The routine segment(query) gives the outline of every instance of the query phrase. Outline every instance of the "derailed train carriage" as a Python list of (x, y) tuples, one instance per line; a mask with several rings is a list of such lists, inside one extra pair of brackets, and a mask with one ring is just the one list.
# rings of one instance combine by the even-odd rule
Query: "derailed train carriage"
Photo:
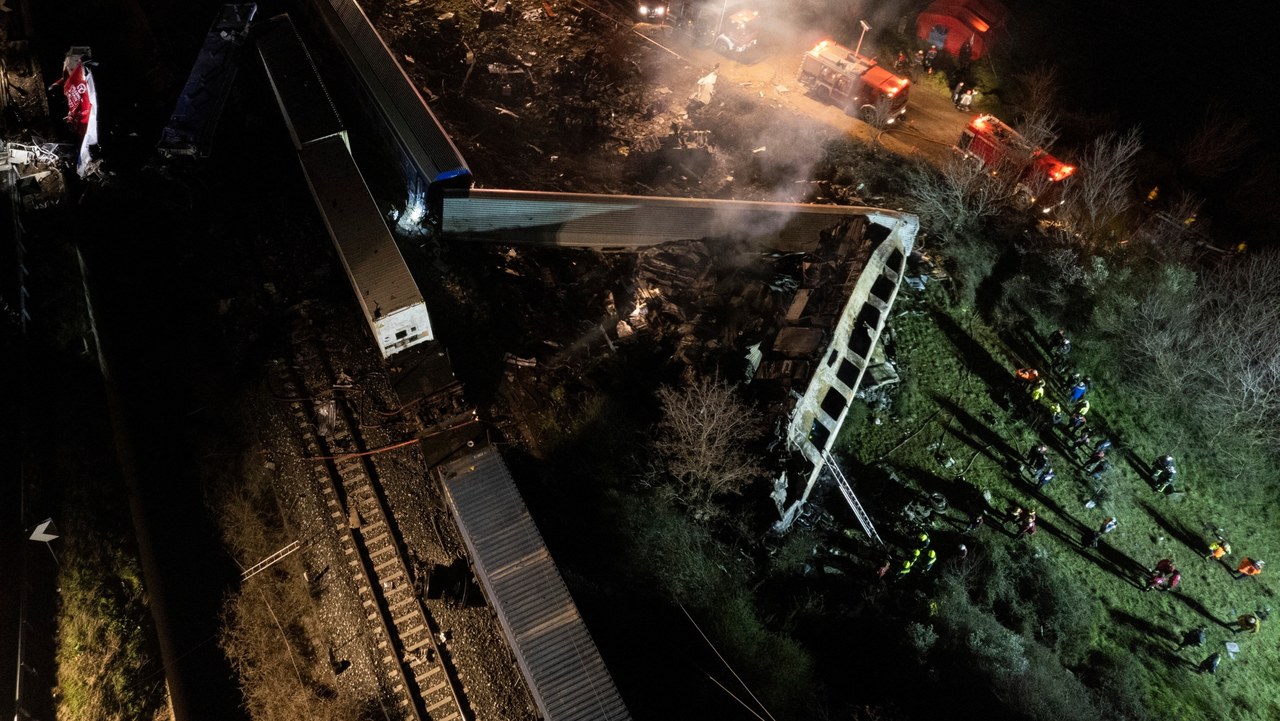
[(434, 339), (430, 316), (420, 291), (351, 154), (348, 135), (312, 59), (288, 16), (280, 15), (257, 28), (257, 48), (305, 174), (308, 185), (347, 274), (380, 353), (385, 358)]

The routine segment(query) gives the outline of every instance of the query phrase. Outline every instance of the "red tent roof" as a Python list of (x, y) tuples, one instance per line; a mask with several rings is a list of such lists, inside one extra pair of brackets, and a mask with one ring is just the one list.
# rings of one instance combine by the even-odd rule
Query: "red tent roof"
[(923, 39), (932, 41), (930, 36), (936, 26), (941, 26), (947, 31), (941, 49), (956, 55), (967, 40), (971, 46), (971, 58), (976, 59), (986, 51), (992, 32), (1004, 25), (1008, 15), (1007, 9), (996, 0), (937, 0), (918, 16), (917, 35)]

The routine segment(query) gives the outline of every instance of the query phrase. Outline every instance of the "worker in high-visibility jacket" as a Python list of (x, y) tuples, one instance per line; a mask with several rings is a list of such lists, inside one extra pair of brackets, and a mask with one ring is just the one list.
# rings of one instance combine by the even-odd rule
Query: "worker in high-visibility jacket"
[(1219, 539), (1209, 545), (1207, 553), (1204, 555), (1205, 560), (1219, 560), (1231, 552), (1229, 542)]
[(1264, 565), (1264, 561), (1244, 557), (1238, 566), (1235, 578), (1239, 580), (1244, 578), (1257, 576), (1261, 573)]

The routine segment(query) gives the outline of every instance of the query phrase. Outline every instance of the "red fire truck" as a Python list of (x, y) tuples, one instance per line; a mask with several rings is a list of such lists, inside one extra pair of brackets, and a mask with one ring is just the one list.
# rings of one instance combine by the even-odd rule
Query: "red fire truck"
[(956, 147), (960, 153), (996, 173), (1013, 173), (1032, 203), (1044, 206), (1053, 202), (1063, 181), (1075, 173), (1076, 167), (1062, 162), (1041, 148), (1034, 146), (1015, 130), (994, 116), (985, 114), (976, 116), (962, 132)]
[(721, 31), (714, 41), (714, 49), (725, 56), (743, 55), (757, 46), (759, 33), (759, 12), (751, 8), (741, 8), (724, 19), (721, 25)]
[(813, 95), (825, 98), (842, 107), (850, 114), (857, 114), (862, 120), (879, 127), (894, 123), (904, 117), (911, 82), (894, 74), (876, 61), (831, 41), (822, 41), (803, 56), (799, 80)]

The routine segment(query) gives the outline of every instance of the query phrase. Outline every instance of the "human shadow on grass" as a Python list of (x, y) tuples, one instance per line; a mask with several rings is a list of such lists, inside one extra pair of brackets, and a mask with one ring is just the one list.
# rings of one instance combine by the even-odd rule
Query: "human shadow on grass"
[(1092, 560), (1100, 567), (1110, 571), (1122, 580), (1140, 589), (1145, 588), (1145, 582), (1149, 574), (1149, 569), (1145, 566), (1108, 543), (1103, 539), (1097, 547), (1098, 554), (1089, 553), (1082, 549), (1082, 555)]
[(1113, 620), (1133, 628), (1140, 632), (1144, 638), (1155, 639), (1157, 638), (1175, 642), (1180, 640), (1179, 635), (1173, 631), (1119, 609), (1112, 608), (1107, 610)]
[(1203, 604), (1194, 598), (1179, 591), (1168, 592), (1180, 602), (1202, 617), (1224, 628), (1234, 628), (1235, 624), (1230, 621), (1223, 621), (1203, 606)]
[(1005, 330), (1000, 336), (1003, 341), (1019, 364), (1024, 367), (1033, 367), (1044, 372), (1048, 370), (1051, 362), (1046, 339), (1039, 338), (1031, 321), (1023, 321)]
[(950, 414), (965, 432), (965, 434), (953, 433), (977, 450), (983, 453), (1004, 468), (1016, 470), (1021, 457), (1018, 451), (1011, 446), (998, 434), (951, 399), (935, 394), (934, 399), (945, 412)]
[(1199, 535), (1179, 522), (1173, 521), (1167, 518), (1157, 509), (1145, 501), (1139, 501), (1139, 506), (1151, 516), (1153, 520), (1171, 536), (1193, 551), (1196, 556), (1204, 557), (1206, 550), (1206, 545)]
[(1160, 660), (1171, 667), (1195, 667), (1197, 664), (1178, 655), (1159, 640), (1176, 642), (1180, 639), (1174, 632), (1118, 609), (1109, 609), (1109, 615), (1114, 622), (1130, 627), (1138, 632), (1134, 639), (1135, 645), (1141, 647), (1138, 651), (1143, 657)]
[(1011, 381), (1012, 372), (999, 362), (980, 344), (973, 339), (969, 332), (962, 328), (947, 314), (936, 311), (932, 314), (935, 322), (955, 347), (966, 368), (977, 375), (985, 384), (988, 396), (998, 405), (1003, 404), (1006, 389)]

